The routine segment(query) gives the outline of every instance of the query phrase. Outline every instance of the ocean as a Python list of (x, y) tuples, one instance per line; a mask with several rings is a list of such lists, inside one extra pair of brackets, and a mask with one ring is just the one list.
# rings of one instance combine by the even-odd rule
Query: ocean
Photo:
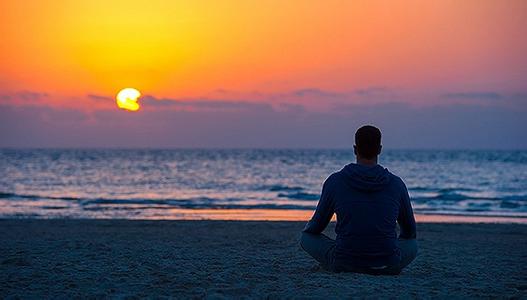
[[(250, 209), (283, 210), (312, 210), (316, 207), (323, 181), (330, 175), (355, 159), (352, 150), (266, 150), (184, 149), (171, 150), (87, 149), (2, 149), (0, 153), (0, 218), (73, 218), (178, 219), (182, 210), (222, 209), (227, 212)], [(384, 150), (379, 163), (402, 178), (408, 187), (415, 214), (429, 214), (527, 217), (527, 151), (390, 150)]]

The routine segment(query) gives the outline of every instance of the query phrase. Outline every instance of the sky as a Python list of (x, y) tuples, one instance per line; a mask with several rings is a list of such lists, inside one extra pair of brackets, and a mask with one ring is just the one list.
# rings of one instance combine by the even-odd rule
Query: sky
[[(0, 147), (116, 147), (167, 148), (175, 147), (238, 148), (336, 148), (351, 147), (355, 130), (363, 124), (375, 124), (382, 130), (384, 148), (470, 149), (527, 149), (527, 0), (406, 1), (250, 1), (157, 1), (82, 1), (20, 1), (2, 0), (0, 7)], [(131, 112), (116, 107), (115, 95), (127, 86), (141, 91), (139, 111)]]

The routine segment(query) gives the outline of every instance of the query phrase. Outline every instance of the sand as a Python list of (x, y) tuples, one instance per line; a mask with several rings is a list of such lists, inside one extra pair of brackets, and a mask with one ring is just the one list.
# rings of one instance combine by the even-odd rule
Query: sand
[[(527, 225), (511, 224), (418, 224), (420, 252), (416, 260), (398, 276), (376, 276), (348, 273), (333, 274), (323, 270), (298, 247), (298, 237), (304, 222), (183, 221), (72, 220), (0, 220), (0, 298), (13, 297), (63, 298), (80, 297), (114, 297), (237, 298), (274, 298), (411, 297), (473, 297), (514, 297), (527, 298)], [(332, 234), (333, 224), (328, 232)]]

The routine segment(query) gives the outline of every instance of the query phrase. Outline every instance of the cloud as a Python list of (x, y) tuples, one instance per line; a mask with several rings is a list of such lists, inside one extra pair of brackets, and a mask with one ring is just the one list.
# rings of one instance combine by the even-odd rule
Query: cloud
[[(191, 98), (186, 99), (174, 98), (160, 98), (150, 95), (145, 95), (139, 98), (139, 103), (143, 109), (164, 109), (187, 110), (226, 111), (226, 110), (233, 111), (262, 110), (271, 110), (273, 109), (271, 105), (263, 102), (222, 99), (213, 99)], [(100, 102), (110, 102), (115, 100), (111, 97), (94, 94), (87, 94), (87, 98)]]
[(382, 86), (370, 86), (372, 87), (360, 88), (362, 89), (357, 89), (353, 91), (355, 95), (366, 97), (371, 96), (375, 96), (380, 94), (389, 92), (391, 90), (386, 87)]
[[(330, 106), (336, 103), (347, 103), (358, 99), (370, 101), (381, 102), (396, 99), (387, 87), (381, 86), (374, 86), (354, 90), (341, 92), (326, 90), (314, 87), (308, 87), (284, 93), (273, 93), (267, 94), (256, 92), (252, 92), (245, 94), (228, 90), (222, 89), (215, 90), (211, 98), (207, 97), (197, 98), (169, 98), (159, 97), (152, 95), (143, 95), (138, 102), (145, 109), (199, 110), (222, 111), (246, 111), (255, 109), (262, 110), (289, 111), (302, 112), (311, 109), (320, 109), (320, 106)], [(101, 103), (109, 103), (115, 101), (112, 97), (91, 93), (86, 95), (87, 98)]]
[(139, 103), (143, 106), (165, 107), (173, 107), (178, 105), (178, 104), (176, 99), (159, 99), (153, 96), (147, 95), (140, 98)]
[[(527, 138), (525, 112), (506, 107), (473, 105), (449, 105), (426, 107), (418, 107), (403, 103), (368, 104), (341, 106), (330, 112), (307, 112), (288, 104), (278, 109), (261, 109), (259, 105), (242, 104), (243, 109), (239, 109), (239, 103), (220, 103), (203, 101), (198, 105), (211, 106), (215, 109), (195, 110), (161, 109), (145, 110), (135, 113), (114, 109), (98, 110), (88, 115), (79, 111), (45, 107), (28, 106), (24, 107), (0, 106), (0, 147), (138, 147), (161, 148), (179, 147), (236, 148), (244, 147), (257, 148), (332, 148), (352, 147), (354, 130), (364, 124), (374, 124), (382, 128), (385, 148), (426, 148), (430, 149), (455, 148), (486, 149), (490, 148), (527, 149)], [(216, 110), (216, 105), (233, 106), (237, 109)]]
[[(328, 148), (351, 147), (354, 130), (364, 124), (377, 124), (383, 131), (385, 146), (389, 148), (527, 148), (527, 132), (522, 129), (527, 127), (525, 94), (505, 95), (500, 103), (468, 101), (463, 104), (445, 104), (433, 106), (418, 106), (385, 97), (384, 102), (366, 101), (347, 101), (348, 98), (331, 98), (331, 92), (315, 89), (304, 91), (305, 95), (328, 95), (327, 109), (313, 109), (305, 105), (311, 99), (307, 96), (299, 97), (297, 102), (280, 98), (265, 102), (251, 98), (244, 101), (225, 98), (160, 98), (146, 94), (140, 100), (143, 109), (135, 113), (119, 110), (113, 106), (98, 105), (87, 111), (48, 106), (40, 102), (30, 105), (0, 104), (0, 147), (149, 147), (153, 148), (192, 147), (236, 148), (240, 147), (263, 148)], [(391, 91), (383, 86), (347, 91), (348, 96), (377, 98), (376, 94), (387, 95)], [(114, 101), (111, 97), (92, 93), (85, 96), (95, 101)], [(26, 99), (43, 99), (49, 96), (42, 94), (26, 94)], [(506, 105), (510, 98), (517, 99), (517, 105)]]
[(141, 98), (139, 102), (145, 106), (164, 107), (169, 107), (184, 108), (196, 110), (213, 110), (218, 111), (225, 110), (236, 111), (259, 110), (265, 110), (270, 111), (273, 107), (269, 104), (261, 102), (251, 102), (235, 100), (207, 99), (187, 99), (165, 98), (158, 98), (148, 95)]
[(333, 98), (341, 98), (364, 97), (376, 97), (381, 96), (389, 92), (394, 91), (384, 86), (371, 86), (369, 87), (361, 88), (349, 91), (342, 91), (340, 92), (320, 89), (315, 87), (309, 87), (292, 91), (292, 92), (285, 94), (286, 96), (303, 97)]
[(232, 97), (239, 98), (240, 96), (251, 97), (259, 97), (266, 96), (266, 94), (262, 92), (256, 91), (246, 92), (242, 92), (234, 90), (219, 88), (220, 89), (216, 89), (210, 94), (215, 95), (222, 95), (219, 97), (223, 97), (223, 98), (227, 97)]
[(465, 99), (470, 100), (474, 99), (475, 100), (499, 100), (504, 98), (504, 96), (497, 92), (492, 92), (488, 91), (486, 92), (458, 92), (446, 93), (441, 95), (442, 98), (451, 99)]
[(345, 93), (341, 93), (330, 91), (328, 91), (316, 88), (305, 88), (301, 89), (295, 90), (289, 94), (298, 97), (317, 97), (330, 98), (341, 97), (346, 95)]
[(285, 103), (280, 103), (274, 107), (278, 111), (296, 113), (305, 113), (306, 111), (305, 107), (304, 106), (299, 104)]
[(4, 103), (17, 103), (22, 104), (35, 103), (40, 101), (45, 100), (45, 98), (49, 97), (49, 94), (43, 92), (24, 90), (23, 91), (13, 92), (15, 93), (0, 94), (0, 101)]
[(108, 96), (104, 96), (93, 94), (89, 94), (86, 96), (90, 99), (97, 101), (114, 101), (114, 99)]
[(49, 96), (47, 93), (38, 92), (30, 91), (21, 91), (16, 94), (17, 97), (24, 100), (29, 101), (36, 101)]
[(364, 114), (375, 114), (381, 111), (383, 112), (398, 113), (414, 109), (410, 104), (402, 102), (386, 102), (382, 103), (360, 103), (356, 104), (340, 103), (334, 104), (332, 112), (339, 114), (357, 113)]

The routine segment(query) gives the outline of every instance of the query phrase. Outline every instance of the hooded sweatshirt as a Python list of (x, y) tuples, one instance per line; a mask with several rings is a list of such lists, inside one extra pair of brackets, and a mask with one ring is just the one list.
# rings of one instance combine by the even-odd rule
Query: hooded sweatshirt
[(412, 209), (407, 189), (402, 180), (398, 177), (379, 165), (369, 166), (351, 163), (338, 172), (331, 175), (324, 183), (320, 200), (313, 217), (305, 227), (304, 232), (318, 234), (324, 230), (335, 212), (337, 218), (336, 231), (336, 245), (332, 258), (335, 269), (343, 269), (359, 267), (377, 267), (395, 265), (400, 262), (401, 255), (396, 243), (397, 238), (396, 223), (399, 222), (400, 232), (399, 238), (408, 239), (416, 239), (416, 227)]

